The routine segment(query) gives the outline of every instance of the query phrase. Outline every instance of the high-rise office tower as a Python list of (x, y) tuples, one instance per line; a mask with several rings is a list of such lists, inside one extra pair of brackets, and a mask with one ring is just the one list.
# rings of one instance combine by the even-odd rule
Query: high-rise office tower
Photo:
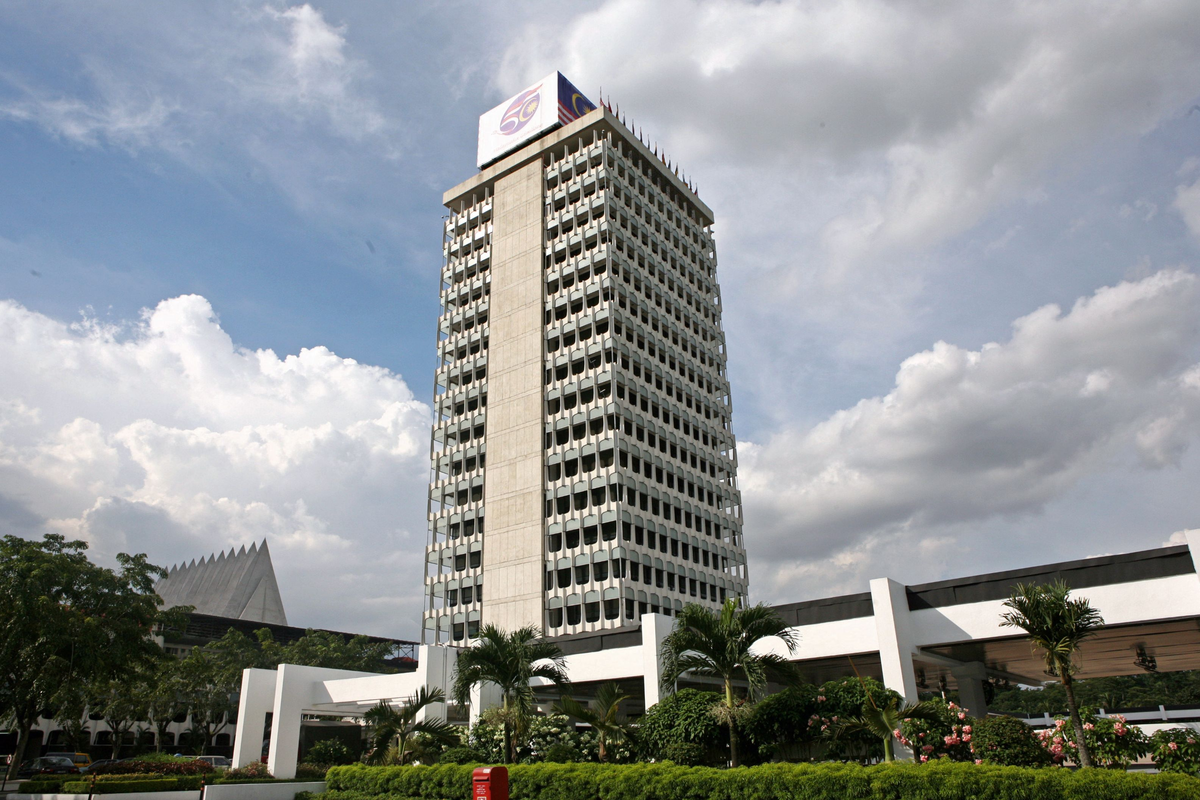
[(552, 636), (638, 626), (642, 613), (676, 614), (687, 602), (715, 605), (748, 592), (736, 455), (710, 210), (686, 183), (607, 108), (596, 108), (557, 72), (480, 117), (479, 174), (448, 191), (441, 290), (423, 638), (426, 643), (468, 643), (484, 623), (510, 630), (529, 624)]

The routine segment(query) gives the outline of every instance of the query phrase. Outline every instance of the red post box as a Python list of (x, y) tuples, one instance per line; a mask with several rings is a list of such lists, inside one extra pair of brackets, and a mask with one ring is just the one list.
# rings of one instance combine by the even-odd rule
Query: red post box
[(502, 766), (476, 768), (473, 772), (473, 800), (509, 800), (508, 772), (506, 767)]

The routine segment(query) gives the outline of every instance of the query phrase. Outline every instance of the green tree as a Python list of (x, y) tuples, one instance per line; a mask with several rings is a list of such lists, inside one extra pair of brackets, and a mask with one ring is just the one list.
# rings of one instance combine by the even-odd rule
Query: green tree
[(723, 682), (724, 696), (716, 708), (729, 730), (731, 766), (738, 766), (736, 721), (741, 705), (735, 696), (735, 681), (746, 682), (748, 699), (752, 702), (762, 695), (770, 678), (789, 684), (799, 683), (799, 675), (793, 663), (776, 653), (753, 653), (750, 648), (766, 638), (778, 638), (791, 654), (798, 643), (796, 636), (776, 612), (762, 604), (747, 608), (739, 608), (737, 601), (730, 597), (718, 613), (698, 604), (688, 603), (678, 615), (675, 628), (662, 643), (663, 687), (670, 690), (685, 673), (719, 678)]
[(0, 681), (0, 716), (11, 715), (18, 737), (9, 776), (13, 776), (24, 755), (39, 709), (55, 706), (58, 696), (87, 682), (122, 678), (164, 656), (150, 635), (155, 625), (173, 616), (159, 611), (161, 601), (153, 591), (155, 580), (166, 572), (148, 563), (145, 555), (118, 554), (116, 570), (101, 567), (87, 560), (85, 541), (68, 541), (60, 535), (48, 534), (40, 542), (6, 535), (0, 543)]
[(186, 706), (191, 718), (190, 737), (193, 748), (199, 742), (199, 754), (206, 754), (215, 736), (223, 730), (236, 712), (231, 687), (221, 680), (220, 667), (203, 648), (195, 648), (177, 665), (177, 683), (180, 699)]
[(890, 762), (895, 760), (893, 739), (903, 723), (918, 720), (936, 722), (940, 719), (937, 707), (931, 702), (902, 705), (900, 697), (893, 697), (885, 704), (877, 703), (869, 692), (858, 716), (841, 722), (837, 729), (839, 736), (843, 733), (862, 732), (868, 733), (880, 739), (884, 750), (884, 760)]
[(468, 703), (472, 688), (478, 685), (490, 683), (498, 687), (502, 695), (502, 705), (495, 714), (503, 726), (506, 764), (514, 761), (516, 756), (516, 740), (523, 731), (534, 705), (534, 693), (529, 684), (533, 678), (543, 678), (561, 689), (569, 684), (561, 651), (558, 646), (543, 639), (536, 627), (527, 626), (508, 633), (493, 625), (483, 626), (475, 645), (459, 652), (454, 675), (454, 699), (461, 704)]
[(585, 706), (570, 696), (563, 696), (557, 706), (557, 711), (591, 726), (596, 736), (600, 762), (607, 761), (608, 745), (625, 741), (628, 737), (629, 728), (627, 719), (619, 710), (620, 702), (630, 699), (630, 695), (622, 694), (617, 683), (607, 683), (598, 689), (593, 707)]
[(133, 731), (138, 720), (146, 718), (147, 712), (144, 698), (145, 684), (137, 674), (120, 679), (101, 680), (89, 688), (89, 710), (94, 714), (101, 714), (112, 735), (112, 759), (119, 759), (126, 735)]
[(364, 714), (364, 720), (367, 724), (372, 743), (368, 756), (369, 763), (403, 765), (410, 761), (414, 752), (418, 734), (423, 734), (443, 744), (457, 743), (458, 739), (457, 727), (441, 720), (417, 721), (421, 711), (431, 705), (445, 702), (445, 694), (440, 688), (429, 689), (423, 685), (414, 696), (407, 698), (399, 707), (394, 707), (382, 700)]
[(1047, 671), (1059, 677), (1066, 695), (1066, 700), (1078, 747), (1080, 767), (1091, 767), (1092, 763), (1073, 687), (1074, 656), (1082, 642), (1103, 626), (1103, 620), (1099, 612), (1085, 599), (1071, 599), (1069, 585), (1060, 580), (1045, 586), (1017, 584), (1004, 606), (1011, 610), (1002, 614), (1002, 626), (1022, 628), (1030, 637), (1032, 647), (1043, 652)]
[(179, 683), (180, 663), (177, 659), (169, 658), (157, 664), (153, 673), (149, 676), (145, 700), (148, 719), (155, 732), (155, 750), (160, 753), (170, 724), (178, 718), (186, 715), (187, 709)]

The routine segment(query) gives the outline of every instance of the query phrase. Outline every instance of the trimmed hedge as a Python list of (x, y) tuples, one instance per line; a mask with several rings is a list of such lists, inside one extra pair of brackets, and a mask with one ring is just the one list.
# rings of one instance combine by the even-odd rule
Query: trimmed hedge
[(114, 794), (143, 792), (200, 790), (204, 777), (197, 775), (173, 776), (151, 775), (119, 775), (97, 776), (93, 790), (91, 780), (65, 782), (62, 786), (61, 793), (72, 794), (87, 794), (93, 791), (97, 794)]
[[(860, 800), (951, 800), (955, 798), (986, 798), (996, 800), (1200, 800), (1200, 779), (1177, 774), (1142, 774), (1100, 769), (1076, 771), (1058, 768), (1038, 769), (942, 762), (922, 765), (897, 763), (865, 767), (850, 763), (774, 764), (735, 769), (678, 766), (671, 763), (616, 765), (586, 763), (509, 765), (511, 800)], [(431, 766), (389, 767), (344, 766), (332, 768), (327, 775), (327, 792), (316, 796), (321, 800), (368, 800), (385, 797), (389, 800), (471, 800), (471, 766), (440, 764)]]
[(56, 778), (44, 778), (25, 781), (18, 784), (17, 793), (24, 793), (37, 794), (48, 793), (59, 793), (62, 785), (68, 781), (74, 781), (78, 780), (78, 776), (65, 776)]

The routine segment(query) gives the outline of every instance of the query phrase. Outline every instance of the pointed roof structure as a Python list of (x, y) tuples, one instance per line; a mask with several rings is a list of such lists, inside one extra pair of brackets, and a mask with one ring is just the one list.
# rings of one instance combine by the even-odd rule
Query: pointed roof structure
[(243, 544), (241, 550), (225, 552), (171, 567), (168, 575), (158, 581), (154, 589), (164, 602), (164, 607), (193, 606), (196, 613), (287, 626), (287, 621), (266, 540), (260, 545), (253, 543), (248, 550)]

